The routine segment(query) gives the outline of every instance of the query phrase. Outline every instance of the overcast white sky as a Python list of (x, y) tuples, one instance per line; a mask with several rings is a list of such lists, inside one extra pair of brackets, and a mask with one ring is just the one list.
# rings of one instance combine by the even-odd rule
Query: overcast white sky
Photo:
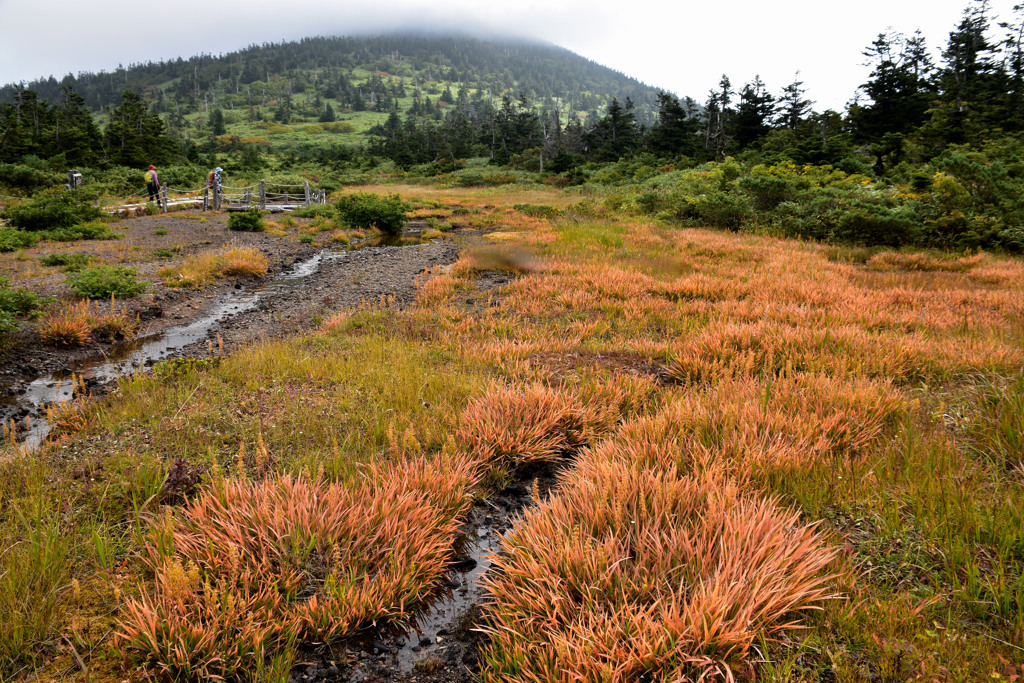
[[(353, 0), (297, 3), (279, 0), (131, 0), (0, 0), (0, 84), (46, 76), (114, 69), (120, 64), (226, 52), (254, 43), (273, 42), (315, 35), (344, 35), (421, 27), (509, 32), (554, 43), (653, 86), (703, 101), (725, 72), (737, 89), (759, 73), (774, 94), (793, 80), (797, 70), (817, 110), (842, 109), (868, 74), (861, 52), (886, 27), (909, 34), (920, 27), (933, 50), (942, 47), (970, 0), (862, 0), (842, 3), (817, 0), (701, 0)], [(1009, 20), (1014, 0), (991, 0), (990, 6), (999, 19)]]

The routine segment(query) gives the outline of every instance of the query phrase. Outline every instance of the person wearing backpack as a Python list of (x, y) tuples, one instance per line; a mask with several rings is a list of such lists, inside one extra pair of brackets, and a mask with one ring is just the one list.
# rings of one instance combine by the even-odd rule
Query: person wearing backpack
[(209, 172), (207, 182), (207, 187), (211, 189), (216, 187), (218, 191), (220, 190), (222, 181), (222, 175), (223, 169), (220, 167), (217, 168)]
[(149, 201), (154, 202), (158, 201), (160, 185), (157, 171), (155, 165), (150, 165), (144, 175), (149, 197)]

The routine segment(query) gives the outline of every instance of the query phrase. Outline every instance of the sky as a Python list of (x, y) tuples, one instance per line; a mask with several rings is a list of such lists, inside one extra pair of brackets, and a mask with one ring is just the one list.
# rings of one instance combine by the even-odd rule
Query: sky
[[(169, 2), (110, 0), (0, 0), (0, 83), (21, 82), (52, 75), (116, 69), (117, 65), (231, 51), (248, 45), (317, 36), (354, 35), (420, 28), (480, 32), (531, 38), (553, 43), (658, 88), (703, 102), (725, 73), (736, 90), (759, 74), (772, 94), (799, 79), (816, 110), (843, 110), (870, 72), (861, 53), (879, 33), (891, 28), (909, 35), (920, 28), (936, 55), (971, 0), (862, 0), (846, 3), (799, 0), (752, 1), (748, 0), (456, 0), (328, 0), (318, 3), (275, 0), (176, 0)], [(1013, 0), (989, 0), (996, 18), (1011, 21)]]

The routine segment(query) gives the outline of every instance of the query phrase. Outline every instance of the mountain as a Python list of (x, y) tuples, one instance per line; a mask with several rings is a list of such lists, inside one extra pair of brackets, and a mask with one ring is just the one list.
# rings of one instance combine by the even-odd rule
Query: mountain
[[(184, 140), (207, 137), (210, 127), (281, 148), (303, 143), (304, 131), (314, 136), (303, 124), (332, 123), (327, 132), (353, 136), (384, 122), (392, 111), (424, 113), (426, 107), (436, 113), (470, 99), (500, 107), (504, 98), (540, 111), (556, 111), (561, 119), (600, 117), (613, 98), (634, 103), (638, 123), (650, 124), (657, 107), (657, 89), (554, 45), (508, 39), (397, 34), (359, 37), (319, 37), (277, 44), (256, 45), (218, 56), (206, 55), (133, 65), (110, 72), (70, 74), (59, 80), (53, 77), (22, 85), (10, 84), (0, 87), (0, 102), (13, 102), (22, 87), (37, 92), (41, 101), (61, 102), (65, 85), (73, 89), (102, 124), (104, 108), (118, 105), (125, 90), (137, 92), (150, 104), (150, 111), (164, 115), (171, 130)], [(350, 144), (354, 139), (331, 140)]]

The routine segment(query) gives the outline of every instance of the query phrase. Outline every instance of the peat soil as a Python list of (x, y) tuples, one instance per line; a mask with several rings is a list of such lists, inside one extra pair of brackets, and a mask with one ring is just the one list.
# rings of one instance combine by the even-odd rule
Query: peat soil
[(433, 597), (414, 613), (409, 628), (381, 627), (363, 636), (322, 648), (300, 652), (287, 683), (378, 683), (384, 681), (397, 681), (405, 683), (472, 683), (479, 679), (481, 649), (488, 640), (485, 632), (487, 607), (483, 579), (496, 570), (491, 563), (500, 552), (501, 542), (521, 512), (546, 498), (556, 483), (556, 466), (549, 463), (520, 471), (514, 481), (503, 489), (476, 500), (456, 540), (451, 568)]
[[(208, 215), (205, 222), (180, 217), (158, 216), (131, 219), (125, 237), (133, 242), (119, 251), (117, 263), (138, 268), (139, 278), (154, 282), (145, 296), (117, 304), (139, 316), (140, 324), (133, 339), (125, 341), (95, 341), (85, 347), (68, 349), (44, 343), (37, 334), (23, 334), (0, 361), (0, 422), (16, 425), (20, 439), (43, 439), (47, 428), (42, 418), (47, 404), (73, 398), (72, 375), (79, 375), (90, 396), (103, 395), (120, 376), (137, 372), (162, 360), (225, 353), (260, 340), (280, 338), (314, 328), (333, 311), (369, 302), (378, 304), (384, 299), (397, 308), (415, 300), (417, 278), (430, 269), (451, 264), (458, 258), (460, 235), (432, 242), (416, 239), (422, 225), (410, 223), (408, 246), (381, 245), (371, 239), (350, 249), (302, 244), (293, 236), (228, 232), (224, 216)], [(183, 261), (188, 255), (229, 244), (258, 247), (271, 262), (266, 277), (227, 278), (201, 290), (169, 288), (159, 284), (156, 272), (162, 266)], [(49, 269), (26, 284), (41, 295), (68, 296), (60, 273)], [(81, 242), (71, 246), (57, 245), (45, 252), (93, 253)], [(174, 250), (175, 259), (153, 261), (151, 254), (156, 250)], [(26, 286), (24, 279), (14, 281), (15, 286)]]

